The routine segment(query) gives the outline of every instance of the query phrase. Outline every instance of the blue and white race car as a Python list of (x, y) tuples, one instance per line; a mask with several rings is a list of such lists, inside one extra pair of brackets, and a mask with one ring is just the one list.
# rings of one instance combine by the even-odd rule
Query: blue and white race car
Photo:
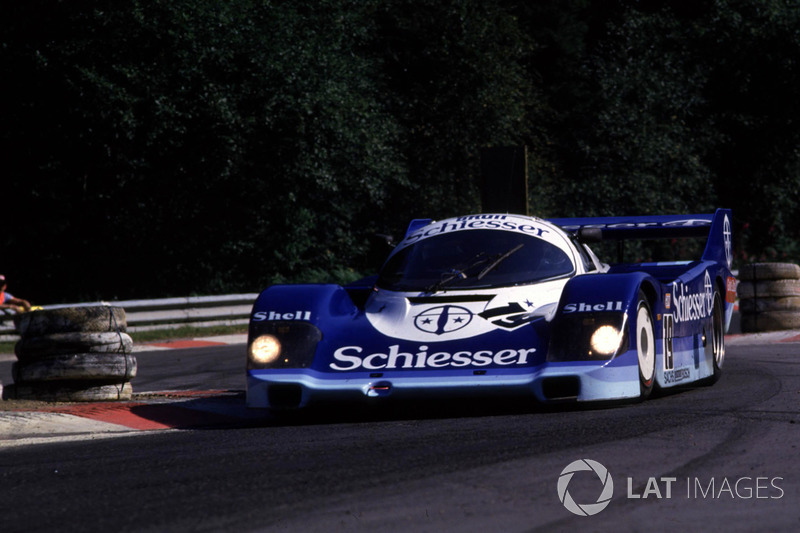
[[(724, 334), (731, 320), (736, 284), (731, 272), (731, 211), (721, 209), (706, 215), (585, 218), (547, 220), (510, 214), (482, 214), (436, 221), (415, 219), (378, 274), (348, 286), (331, 284), (273, 285), (262, 292), (253, 306), (249, 327), (247, 363), (247, 406), (278, 410), (300, 408), (329, 400), (513, 394), (530, 395), (542, 402), (645, 399), (655, 387), (663, 389), (692, 382), (713, 382), (719, 377), (724, 358)], [(656, 239), (705, 238), (705, 248), (699, 260), (605, 264), (585, 243), (600, 240)]]

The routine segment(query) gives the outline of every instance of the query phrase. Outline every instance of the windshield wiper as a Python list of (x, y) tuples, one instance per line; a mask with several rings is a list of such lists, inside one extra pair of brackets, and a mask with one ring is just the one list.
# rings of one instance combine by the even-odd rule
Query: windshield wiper
[(492, 263), (488, 265), (477, 275), (476, 279), (480, 280), (496, 267), (502, 262), (515, 253), (525, 245), (521, 243), (504, 253), (495, 259)]
[(470, 264), (462, 269), (453, 268), (443, 275), (441, 280), (427, 287), (424, 292), (432, 293), (437, 291), (455, 280), (463, 280), (468, 278), (467, 271), (472, 269), (481, 264), (491, 260), (491, 263), (482, 269), (475, 279), (480, 280), (484, 277), (501, 263), (524, 246), (523, 242), (501, 254), (493, 256), (494, 260), (486, 256), (485, 252), (481, 252), (474, 257)]
[(443, 275), (442, 279), (426, 288), (424, 292), (431, 293), (436, 292), (446, 285), (452, 281), (456, 279), (466, 279), (467, 275), (463, 271), (455, 269), (451, 269), (451, 271)]
[(466, 273), (469, 270), (489, 260), (489, 258), (485, 257), (485, 252), (480, 252), (470, 261), (468, 265), (462, 269), (451, 268), (449, 271), (442, 275), (442, 278), (437, 282), (429, 286), (425, 290), (426, 293), (432, 293), (437, 291), (454, 280), (458, 279), (462, 280), (468, 277)]

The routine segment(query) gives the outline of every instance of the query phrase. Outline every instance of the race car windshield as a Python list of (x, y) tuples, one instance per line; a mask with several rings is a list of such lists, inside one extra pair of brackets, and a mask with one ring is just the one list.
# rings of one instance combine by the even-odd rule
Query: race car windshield
[(435, 292), (439, 290), (458, 290), (528, 284), (571, 275), (574, 271), (574, 266), (568, 255), (558, 247), (543, 240), (519, 233), (494, 230), (469, 230), (443, 234), (419, 241), (400, 251), (389, 259), (381, 271), (378, 281), (379, 288), (400, 291), (414, 291)]

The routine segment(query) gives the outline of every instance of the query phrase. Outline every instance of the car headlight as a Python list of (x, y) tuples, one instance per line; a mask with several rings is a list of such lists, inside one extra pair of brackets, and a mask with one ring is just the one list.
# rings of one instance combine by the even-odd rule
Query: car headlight
[(627, 317), (625, 313), (607, 313), (599, 312), (557, 316), (554, 320), (547, 356), (547, 361), (554, 362), (577, 361), (596, 361), (609, 360), (617, 355), (626, 351), (629, 341), (626, 332)]
[(322, 338), (322, 333), (317, 327), (310, 323), (297, 320), (291, 321), (270, 321), (259, 323), (251, 323), (248, 339), (247, 362), (247, 369), (307, 368), (311, 366), (316, 350), (317, 345)]
[(251, 362), (257, 365), (268, 365), (277, 360), (281, 353), (281, 342), (273, 335), (267, 334), (260, 336), (253, 340), (249, 347), (249, 358)]
[(621, 335), (619, 330), (613, 326), (609, 325), (602, 325), (593, 332), (590, 341), (591, 350), (595, 354), (602, 357), (608, 357), (614, 354), (620, 346), (621, 340)]

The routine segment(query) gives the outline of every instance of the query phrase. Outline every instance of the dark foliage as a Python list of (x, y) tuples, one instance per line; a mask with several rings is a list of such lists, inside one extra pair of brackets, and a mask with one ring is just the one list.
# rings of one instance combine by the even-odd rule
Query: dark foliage
[(0, 271), (10, 278), (10, 290), (37, 303), (257, 291), (275, 281), (344, 281), (374, 270), (386, 249), (374, 247), (374, 233), (402, 234), (410, 218), (449, 216), (479, 210), (479, 154), (483, 147), (526, 144), (529, 150), (531, 211), (542, 216), (703, 212), (719, 207), (733, 207), (738, 259), (798, 260), (800, 164), (800, 85), (798, 75), (800, 13), (791, 2), (746, 0), (701, 1), (680, 9), (667, 2), (420, 0), (323, 0), (312, 4), (282, 0), (91, 2), (36, 2), (10, 3), (0, 21), (0, 68), (5, 90), (1, 106), (6, 230), (0, 242)]

